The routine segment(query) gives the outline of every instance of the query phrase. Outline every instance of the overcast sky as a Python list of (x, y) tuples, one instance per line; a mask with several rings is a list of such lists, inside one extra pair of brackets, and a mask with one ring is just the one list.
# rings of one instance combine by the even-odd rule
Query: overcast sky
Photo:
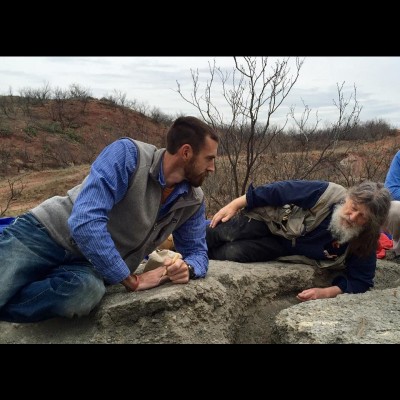
[[(177, 80), (181, 84), (183, 93), (189, 97), (192, 86), (191, 69), (199, 71), (201, 84), (210, 78), (208, 63), (215, 59), (217, 65), (230, 72), (235, 65), (232, 57), (209, 57), (0, 57), (0, 94), (7, 94), (10, 87), (15, 95), (22, 88), (42, 88), (46, 82), (53, 88), (58, 87), (66, 90), (72, 82), (89, 89), (94, 97), (99, 98), (114, 93), (114, 90), (126, 94), (126, 99), (139, 101), (151, 108), (155, 107), (172, 116), (182, 113), (189, 115), (198, 115), (197, 110), (182, 99), (177, 92)], [(400, 128), (400, 57), (306, 57), (299, 78), (290, 95), (282, 105), (272, 121), (279, 124), (291, 106), (295, 106), (298, 113), (304, 109), (303, 102), (312, 109), (312, 115), (318, 110), (319, 119), (329, 122), (337, 120), (338, 115), (332, 100), (337, 100), (337, 84), (345, 83), (344, 87), (346, 96), (352, 92), (355, 84), (357, 91), (357, 98), (362, 108), (360, 116), (361, 121), (383, 119), (394, 127)], [(223, 104), (219, 90), (215, 94), (217, 104)]]

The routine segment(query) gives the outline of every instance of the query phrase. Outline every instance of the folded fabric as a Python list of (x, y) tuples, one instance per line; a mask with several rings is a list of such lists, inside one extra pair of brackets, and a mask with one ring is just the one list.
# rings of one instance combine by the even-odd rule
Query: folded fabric
[(376, 254), (377, 258), (380, 259), (384, 258), (386, 255), (386, 251), (387, 249), (391, 249), (393, 246), (393, 240), (389, 238), (386, 234), (382, 232), (378, 240), (378, 244)]
[(15, 217), (4, 217), (0, 218), (0, 235), (4, 229), (9, 225), (13, 223), (15, 219)]
[(144, 272), (146, 272), (154, 269), (163, 265), (164, 265), (164, 262), (167, 257), (173, 259), (178, 253), (179, 258), (183, 258), (181, 254), (173, 251), (171, 250), (166, 249), (162, 250), (156, 250), (149, 254), (148, 260), (145, 265), (143, 271)]

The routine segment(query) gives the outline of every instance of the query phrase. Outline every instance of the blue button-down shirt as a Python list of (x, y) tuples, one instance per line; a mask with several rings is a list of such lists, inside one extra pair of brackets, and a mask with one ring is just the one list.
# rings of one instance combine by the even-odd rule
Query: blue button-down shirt
[(385, 180), (385, 187), (387, 187), (390, 192), (392, 196), (393, 200), (400, 200), (400, 151), (398, 151), (394, 157), (392, 161)]
[[(104, 278), (107, 283), (114, 284), (120, 282), (129, 276), (130, 271), (115, 246), (110, 234), (107, 229), (108, 213), (126, 194), (131, 176), (136, 167), (138, 154), (136, 147), (130, 139), (122, 139), (114, 142), (105, 148), (93, 163), (87, 180), (74, 205), (69, 221), (69, 225), (74, 239), (82, 252)], [(205, 236), (205, 206), (204, 201), (199, 210), (173, 233), (176, 250), (182, 254), (186, 262), (192, 265), (195, 271), (196, 277), (205, 277), (208, 267), (208, 260)], [(171, 206), (179, 197), (188, 192), (189, 184), (186, 180), (176, 184), (174, 190), (160, 208), (158, 219), (167, 213)], [(165, 188), (165, 179), (161, 168), (159, 178), (160, 185)]]

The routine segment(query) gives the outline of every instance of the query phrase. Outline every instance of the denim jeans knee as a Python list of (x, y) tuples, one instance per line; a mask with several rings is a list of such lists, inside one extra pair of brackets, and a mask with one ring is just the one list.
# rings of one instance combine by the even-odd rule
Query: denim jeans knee
[(75, 316), (80, 317), (89, 314), (100, 302), (106, 291), (104, 283), (101, 277), (90, 266), (81, 268), (76, 266), (70, 267), (63, 266), (63, 271), (56, 271), (53, 275), (57, 274), (58, 286), (54, 290), (56, 294), (66, 301), (55, 301), (54, 309), (54, 313), (58, 316), (71, 318)]
[(88, 265), (70, 265), (60, 267), (55, 269), (43, 280), (34, 282), (26, 286), (13, 297), (3, 308), (0, 312), (0, 319), (8, 321), (19, 322), (35, 322), (55, 317), (66, 317), (71, 318), (75, 316), (81, 316), (89, 314), (92, 309), (98, 304), (104, 295), (106, 290), (102, 278), (93, 268)]
[(0, 309), (4, 305), (22, 288), (26, 285), (34, 281), (42, 279), (49, 271), (65, 262), (68, 255), (65, 249), (58, 245), (49, 235), (46, 230), (32, 215), (28, 213), (19, 217), (3, 231), (0, 237)]
[(71, 317), (75, 315), (86, 315), (99, 303), (105, 292), (105, 286), (101, 277), (87, 260), (79, 260), (73, 259), (72, 255), (52, 239), (43, 225), (32, 215), (28, 213), (19, 217), (3, 231), (0, 237), (0, 320), (20, 322), (33, 322), (59, 316)]

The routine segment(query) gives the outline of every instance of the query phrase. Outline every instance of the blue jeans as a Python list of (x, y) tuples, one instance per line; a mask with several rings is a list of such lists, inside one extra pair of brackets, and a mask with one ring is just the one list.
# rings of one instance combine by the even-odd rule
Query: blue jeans
[(15, 322), (34, 322), (55, 317), (70, 317), (87, 315), (100, 301), (105, 293), (105, 286), (102, 278), (94, 269), (91, 263), (84, 259), (78, 259), (58, 244), (51, 237), (43, 226), (32, 214), (28, 213), (19, 217), (0, 234), (0, 320)]

